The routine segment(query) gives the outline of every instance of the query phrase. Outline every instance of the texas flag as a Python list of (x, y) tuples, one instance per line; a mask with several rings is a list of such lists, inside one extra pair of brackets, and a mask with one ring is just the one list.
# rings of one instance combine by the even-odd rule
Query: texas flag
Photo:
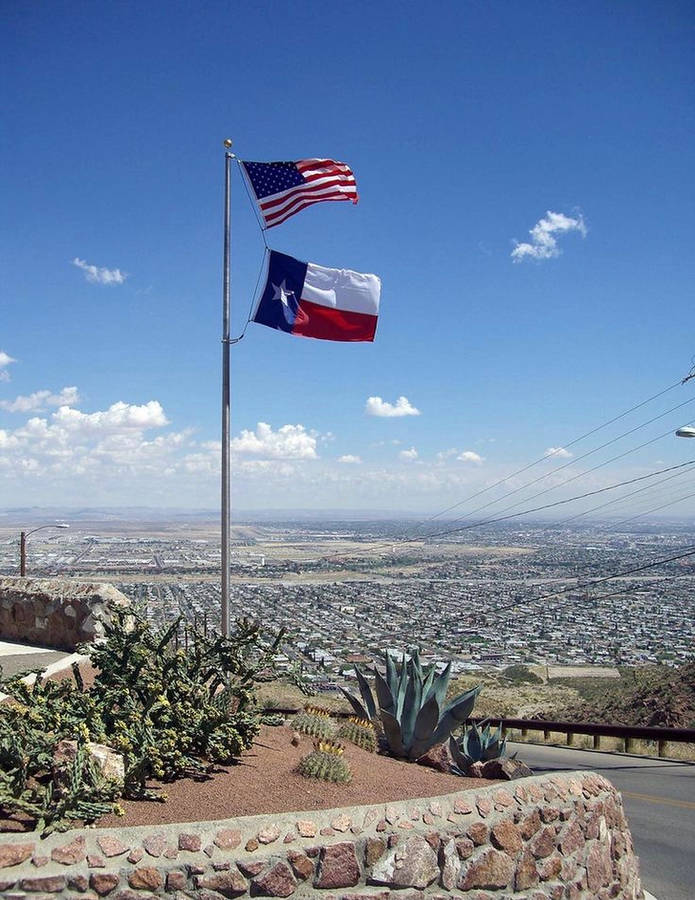
[(376, 329), (381, 287), (380, 279), (376, 275), (359, 273), (350, 270), (329, 268), (305, 262), (275, 251), (270, 251), (267, 280), (253, 319), (257, 323), (295, 335), (325, 340), (354, 342), (373, 341)]

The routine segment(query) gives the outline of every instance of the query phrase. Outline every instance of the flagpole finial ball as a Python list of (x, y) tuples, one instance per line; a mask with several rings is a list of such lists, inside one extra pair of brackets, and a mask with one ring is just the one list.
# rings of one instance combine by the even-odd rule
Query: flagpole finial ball
[(224, 143), (224, 147), (227, 149), (231, 149), (233, 143), (231, 139), (225, 139), (223, 143)]

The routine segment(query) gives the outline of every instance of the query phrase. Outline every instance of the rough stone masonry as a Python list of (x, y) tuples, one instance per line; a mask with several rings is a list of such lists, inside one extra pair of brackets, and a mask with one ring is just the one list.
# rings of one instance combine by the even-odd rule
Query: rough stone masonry
[(167, 894), (172, 900), (291, 896), (329, 900), (444, 900), (455, 896), (471, 900), (641, 900), (643, 896), (632, 841), (619, 794), (603, 776), (584, 772), (535, 777), (437, 797), (390, 804), (151, 827), (77, 830), (40, 840), (35, 834), (17, 834), (0, 837), (0, 895), (6, 900), (100, 900), (147, 900)]
[(1, 577), (0, 582), (0, 638), (22, 641), (37, 646), (74, 650), (80, 643), (89, 643), (103, 636), (102, 621), (108, 617), (113, 606), (128, 606), (130, 602), (127, 597), (111, 585), (62, 579), (35, 579), (16, 577)]

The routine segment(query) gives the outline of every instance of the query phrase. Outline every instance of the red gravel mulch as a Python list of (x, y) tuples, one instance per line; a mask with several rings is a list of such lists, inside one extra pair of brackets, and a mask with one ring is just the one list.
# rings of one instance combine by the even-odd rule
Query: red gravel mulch
[(264, 727), (253, 747), (243, 755), (238, 765), (223, 768), (206, 780), (183, 779), (166, 785), (152, 785), (163, 788), (168, 797), (167, 802), (145, 801), (120, 801), (127, 814), (123, 817), (109, 815), (97, 821), (97, 827), (152, 825), (219, 819), (258, 814), (324, 809), (345, 806), (373, 804), (442, 795), (469, 788), (476, 788), (491, 783), (442, 773), (421, 765), (396, 760), (390, 757), (369, 753), (350, 744), (345, 744), (345, 758), (349, 761), (353, 774), (352, 782), (346, 785), (329, 783), (303, 777), (294, 771), (300, 759), (314, 748), (312, 739), (302, 736), (298, 747), (291, 744), (292, 732), (288, 727)]

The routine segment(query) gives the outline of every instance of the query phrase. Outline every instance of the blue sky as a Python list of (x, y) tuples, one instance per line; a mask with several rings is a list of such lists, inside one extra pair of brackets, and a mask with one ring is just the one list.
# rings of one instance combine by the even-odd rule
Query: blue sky
[[(514, 470), (686, 375), (693, 356), (693, 12), (691, 3), (355, 3), (333, 9), (322, 3), (4, 3), (0, 68), (3, 90), (0, 359), (0, 504), (216, 506), (218, 493), (223, 138), (230, 136), (240, 158), (266, 160), (325, 156), (349, 162), (357, 176), (361, 203), (315, 205), (267, 233), (271, 247), (323, 265), (379, 274), (383, 287), (376, 343), (344, 345), (298, 339), (254, 325), (232, 353), (234, 504), (241, 509), (287, 507), (404, 509), (434, 512)], [(262, 241), (237, 172), (233, 175), (233, 331), (244, 326), (262, 254)], [(591, 484), (606, 483), (688, 458), (689, 445), (667, 438), (588, 479)], [(693, 395), (691, 383), (628, 421), (626, 429)], [(691, 407), (634, 436), (633, 445), (695, 416)], [(406, 397), (409, 415), (368, 415), (373, 412)]]

